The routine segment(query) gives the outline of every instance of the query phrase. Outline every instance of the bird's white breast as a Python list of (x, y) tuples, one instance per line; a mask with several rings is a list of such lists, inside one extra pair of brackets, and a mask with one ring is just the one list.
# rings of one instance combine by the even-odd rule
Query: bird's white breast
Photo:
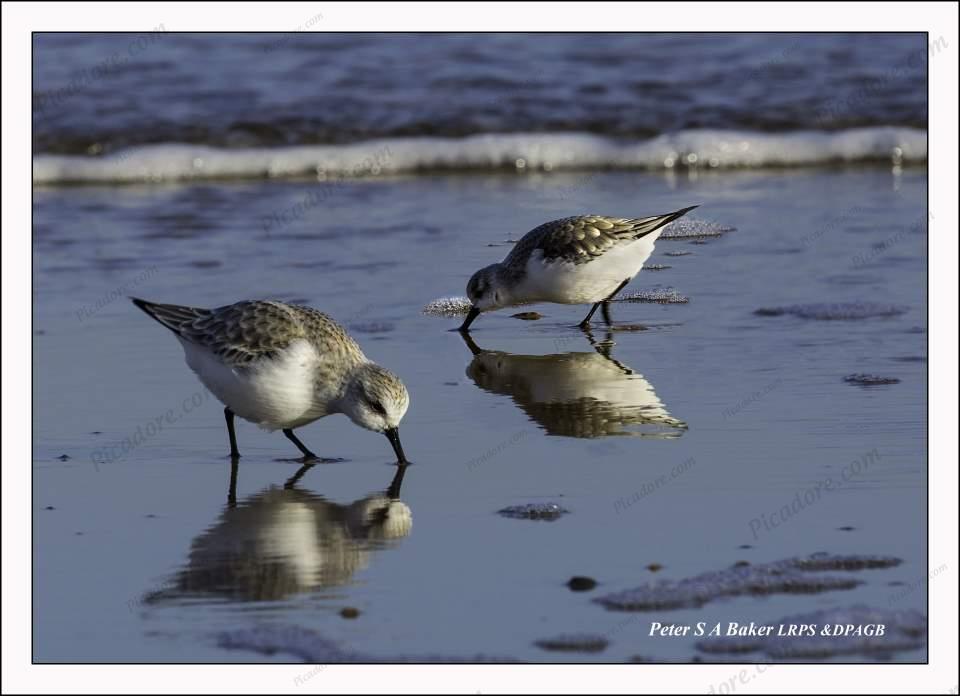
[(548, 261), (544, 259), (541, 249), (534, 251), (527, 262), (525, 278), (521, 285), (520, 292), (538, 301), (572, 304), (594, 303), (606, 299), (619, 287), (622, 282), (635, 276), (652, 253), (656, 238), (661, 234), (659, 230), (636, 241), (620, 244), (600, 256), (578, 264), (574, 264), (557, 259)]
[(263, 359), (243, 367), (231, 367), (205, 347), (181, 340), (188, 365), (213, 394), (238, 416), (269, 430), (297, 427), (328, 414), (323, 405), (315, 399), (314, 375), (318, 360), (317, 353), (307, 340), (294, 341), (273, 359)]

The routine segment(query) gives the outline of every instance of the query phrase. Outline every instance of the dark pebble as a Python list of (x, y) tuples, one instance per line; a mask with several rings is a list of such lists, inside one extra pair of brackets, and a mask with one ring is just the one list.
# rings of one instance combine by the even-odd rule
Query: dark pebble
[(68, 454), (63, 454), (56, 458), (61, 461), (67, 461), (71, 459), (71, 458)]
[(356, 608), (352, 607), (345, 607), (340, 610), (340, 616), (346, 619), (356, 619), (360, 615), (360, 611)]
[(527, 321), (538, 320), (542, 318), (542, 315), (534, 311), (528, 312), (522, 312), (511, 315), (512, 317)]
[(837, 528), (840, 531), (854, 531), (856, 528), (852, 526), (844, 526)]
[(574, 576), (566, 583), (570, 590), (577, 592), (588, 591), (594, 589), (598, 583), (594, 579), (584, 576)]
[(755, 309), (754, 314), (758, 316), (781, 316), (786, 313), (785, 310), (777, 308), (760, 308), (756, 310)]
[(48, 510), (54, 510), (57, 509), (53, 506), (47, 506), (43, 509)]
[(605, 637), (598, 635), (586, 634), (563, 635), (553, 638), (540, 640), (535, 642), (536, 647), (549, 651), (595, 653), (604, 651), (609, 644)]
[(657, 572), (663, 569), (662, 565), (658, 563), (652, 563), (645, 567), (651, 572)]

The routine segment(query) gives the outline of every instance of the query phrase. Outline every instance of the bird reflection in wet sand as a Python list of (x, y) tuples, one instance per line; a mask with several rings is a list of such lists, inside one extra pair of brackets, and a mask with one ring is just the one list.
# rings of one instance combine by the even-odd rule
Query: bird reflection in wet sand
[(611, 337), (602, 342), (595, 341), (591, 333), (585, 332), (595, 351), (544, 355), (517, 355), (479, 348), (468, 334), (462, 337), (474, 356), (465, 373), (483, 390), (511, 397), (518, 406), (550, 435), (589, 438), (617, 435), (663, 439), (680, 437), (687, 428), (686, 423), (672, 417), (657, 396), (650, 382), (610, 355)]
[(226, 600), (255, 601), (279, 600), (311, 591), (349, 584), (355, 572), (367, 566), (372, 552), (389, 547), (408, 535), (412, 527), (412, 511), (398, 498), (406, 467), (398, 467), (389, 488), (346, 505), (339, 504), (297, 487), (297, 481), (311, 465), (306, 465), (282, 487), (271, 487), (236, 504), (236, 475), (232, 475), (228, 503), (217, 523), (194, 540), (187, 563), (168, 587), (145, 597), (147, 604), (173, 599), (192, 599), (212, 596)]

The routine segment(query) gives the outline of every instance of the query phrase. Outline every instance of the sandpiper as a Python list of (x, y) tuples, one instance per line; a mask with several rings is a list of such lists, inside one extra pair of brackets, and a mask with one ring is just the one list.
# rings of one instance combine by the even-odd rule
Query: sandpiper
[(397, 428), (409, 405), (409, 395), (399, 377), (367, 359), (357, 343), (330, 317), (312, 308), (273, 301), (244, 301), (213, 309), (205, 309), (156, 303), (130, 298), (141, 310), (175, 333), (184, 348), (186, 361), (202, 382), (224, 405), (232, 458), (239, 458), (234, 425), (235, 415), (271, 431), (281, 429), (308, 460), (318, 459), (296, 436), (293, 430), (328, 415), (341, 412), (361, 427), (387, 435), (400, 464), (406, 463)]
[(532, 230), (519, 240), (504, 260), (481, 269), (472, 276), (467, 286), (467, 294), (472, 306), (459, 330), (464, 333), (480, 313), (507, 307), (542, 302), (566, 304), (594, 304), (579, 326), (586, 328), (597, 309), (601, 307), (604, 320), (610, 326), (609, 302), (640, 270), (654, 248), (654, 243), (666, 225), (698, 206), (692, 206), (670, 213), (643, 218), (629, 219), (590, 215), (570, 217), (548, 222)]

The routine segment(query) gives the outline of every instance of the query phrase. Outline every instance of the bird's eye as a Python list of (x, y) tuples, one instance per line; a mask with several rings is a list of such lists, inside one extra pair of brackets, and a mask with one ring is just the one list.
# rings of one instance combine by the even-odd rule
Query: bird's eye
[(380, 402), (374, 401), (368, 401), (368, 406), (376, 413), (380, 415), (385, 416), (386, 414), (386, 410)]

